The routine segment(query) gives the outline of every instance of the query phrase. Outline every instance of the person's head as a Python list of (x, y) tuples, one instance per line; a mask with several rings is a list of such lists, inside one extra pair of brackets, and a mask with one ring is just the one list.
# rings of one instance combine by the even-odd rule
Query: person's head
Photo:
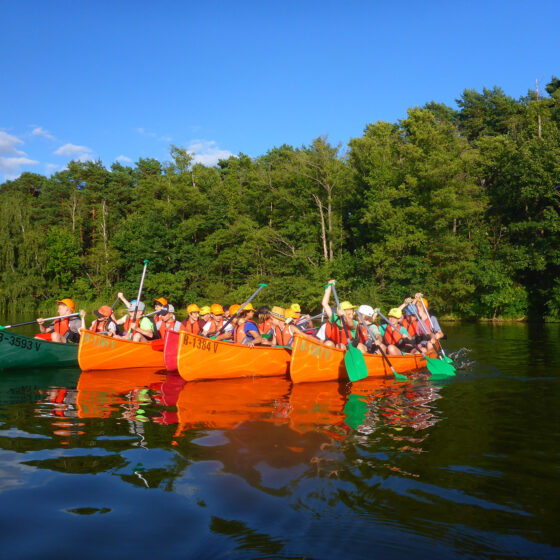
[(300, 314), (294, 310), (290, 307), (285, 309), (284, 314), (287, 323), (288, 322), (293, 322), (297, 321), (300, 317)]
[(211, 317), (211, 310), (210, 306), (203, 306), (200, 310), (200, 317), (203, 321), (207, 322)]
[(190, 304), (187, 308), (187, 311), (188, 317), (191, 322), (195, 322), (199, 317), (200, 313), (200, 309), (198, 305), (193, 303), (194, 304)]
[(98, 319), (97, 320), (101, 322), (107, 322), (110, 318), (112, 314), (112, 308), (106, 305), (105, 306), (101, 306), (99, 309), (94, 311), (94, 313), (97, 317)]
[(144, 303), (140, 301), (136, 302), (136, 300), (133, 300), (128, 308), (128, 312), (131, 319), (134, 315), (134, 314), (136, 310), (136, 317), (138, 318), (142, 316), (145, 310), (145, 305)]
[(273, 325), (280, 327), (283, 327), (285, 320), (285, 310), (278, 306), (273, 306), (270, 312), (270, 316), (272, 320)]
[[(234, 317), (239, 310), (240, 310), (241, 306), (237, 304), (236, 304), (229, 306), (228, 310), (229, 310), (230, 317)], [(238, 313), (237, 317), (233, 318), (231, 322), (235, 324), (238, 321), (239, 315)]]
[(230, 305), (225, 305), (223, 306), (224, 318), (228, 319), (231, 315), (230, 308)]
[(301, 314), (301, 308), (299, 304), (297, 303), (292, 303), (290, 306), (291, 309), (297, 313)]
[(345, 301), (341, 302), (340, 307), (343, 313), (344, 317), (347, 322), (349, 322), (353, 321), (354, 316), (356, 307), (353, 305), (348, 301)]
[(218, 320), (222, 319), (224, 315), (224, 310), (222, 306), (219, 304), (215, 303), (210, 306), (210, 312), (213, 319)]
[(399, 320), (402, 318), (402, 311), (398, 308), (394, 308), (390, 310), (388, 314), (388, 318), (392, 325), (394, 326), (398, 325)]
[(174, 306), (170, 304), (168, 304), (161, 306), (158, 315), (164, 321), (168, 321), (174, 318), (174, 315), (175, 311)]
[[(420, 317), (425, 318), (427, 317), (428, 302), (425, 298), (421, 298), (421, 301), (419, 301), (417, 307)], [(425, 305), (422, 305), (422, 301), (423, 303)]]
[(59, 315), (67, 315), (71, 314), (75, 312), (75, 303), (72, 299), (68, 298), (64, 298), (57, 301), (57, 310)]
[(257, 310), (253, 307), (252, 303), (247, 303), (243, 308), (240, 314), (242, 318), (248, 319), (252, 319), (256, 311)]
[(365, 321), (369, 324), (373, 323), (375, 313), (372, 307), (368, 305), (363, 305), (359, 306), (358, 311)]
[(416, 321), (416, 317), (415, 313), (417, 312), (416, 306), (415, 308), (414, 304), (410, 303), (411, 304), (406, 305), (403, 311), (404, 315), (406, 316), (409, 321)]
[(266, 321), (270, 316), (270, 309), (268, 306), (264, 305), (264, 306), (259, 307), (257, 313), (259, 321), (262, 322)]
[(158, 312), (165, 306), (168, 305), (168, 301), (164, 298), (163, 297), (155, 299), (154, 300), (155, 304), (154, 305), (155, 310)]

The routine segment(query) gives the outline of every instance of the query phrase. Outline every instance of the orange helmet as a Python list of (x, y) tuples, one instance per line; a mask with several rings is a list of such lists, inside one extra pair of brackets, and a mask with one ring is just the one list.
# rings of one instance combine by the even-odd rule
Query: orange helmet
[(237, 304), (233, 304), (235, 305), (231, 305), (229, 309), (230, 316), (232, 316), (234, 315), (240, 310), (241, 306)]
[(166, 298), (161, 297), (157, 299), (154, 299), (154, 301), (162, 305), (163, 306), (168, 305), (168, 302)]
[(187, 308), (187, 313), (200, 312), (200, 309), (197, 304), (190, 304)]
[(426, 307), (427, 310), (428, 307), (428, 302), (425, 298), (421, 298), (423, 302), (425, 307)]
[(72, 299), (68, 298), (63, 298), (65, 299), (57, 300), (57, 302), (55, 303), (59, 304), (60, 303), (65, 305), (72, 310), (73, 313), (75, 309), (75, 303)]
[(219, 304), (212, 304), (210, 308), (210, 312), (215, 315), (223, 315), (224, 313), (223, 307)]

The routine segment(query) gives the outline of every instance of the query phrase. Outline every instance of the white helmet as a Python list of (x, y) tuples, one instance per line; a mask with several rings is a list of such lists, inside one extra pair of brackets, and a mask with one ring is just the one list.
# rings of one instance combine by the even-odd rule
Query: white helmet
[(361, 315), (369, 317), (373, 317), (374, 315), (374, 311), (372, 307), (368, 305), (361, 305), (358, 309), (358, 311)]

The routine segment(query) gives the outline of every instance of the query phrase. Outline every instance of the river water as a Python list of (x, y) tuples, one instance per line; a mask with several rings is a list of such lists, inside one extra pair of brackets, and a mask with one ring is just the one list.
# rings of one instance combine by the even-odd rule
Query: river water
[(0, 523), (4, 558), (204, 558), (345, 559), (358, 558), (560, 558), (560, 406), (560, 325), (448, 325), (446, 346), (461, 365), (456, 378), (441, 384), (421, 379), (408, 383), (366, 380), (347, 386), (330, 383), (294, 385), (282, 378), (248, 379), (184, 384), (180, 378), (151, 371), (126, 371), (110, 374), (81, 373), (77, 370), (0, 372)]

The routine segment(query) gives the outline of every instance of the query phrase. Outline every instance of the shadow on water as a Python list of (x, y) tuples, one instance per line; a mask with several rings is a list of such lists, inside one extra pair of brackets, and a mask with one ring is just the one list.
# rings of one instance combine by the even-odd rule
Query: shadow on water
[(0, 492), (5, 506), (0, 521), (12, 537), (7, 550), (20, 558), (36, 556), (37, 547), (90, 557), (113, 553), (125, 539), (129, 557), (258, 558), (363, 558), (375, 550), (380, 557), (551, 557), (559, 552), (557, 482), (560, 430), (557, 328), (520, 326), (454, 325), (447, 328), (449, 353), (466, 347), (471, 364), (449, 382), (433, 384), (420, 376), (407, 383), (367, 379), (354, 384), (316, 383), (294, 385), (282, 378), (228, 380), (185, 384), (177, 375), (148, 370), (79, 373), (75, 370), (8, 373), (0, 378)]

